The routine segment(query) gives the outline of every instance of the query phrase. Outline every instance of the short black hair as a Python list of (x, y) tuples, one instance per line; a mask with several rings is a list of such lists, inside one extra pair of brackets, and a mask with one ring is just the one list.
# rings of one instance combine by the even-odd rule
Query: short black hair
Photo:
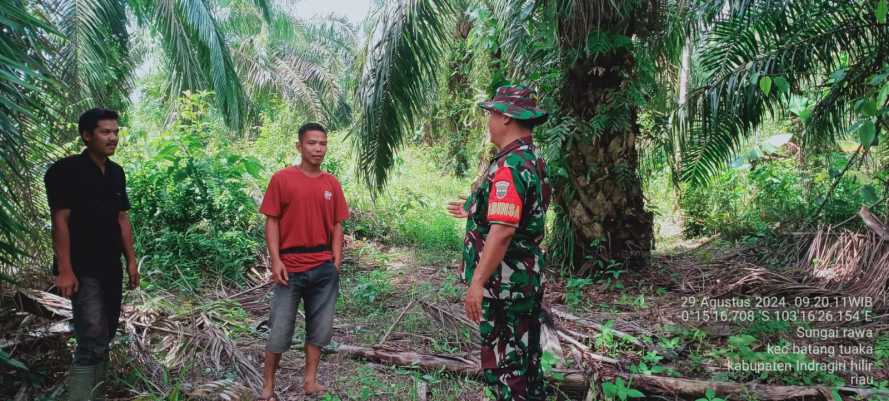
[(110, 120), (119, 121), (119, 114), (115, 111), (102, 108), (93, 108), (82, 113), (79, 118), (78, 125), (78, 129), (81, 136), (85, 133), (92, 133), (98, 125), (98, 122), (102, 120)]
[(309, 131), (320, 131), (327, 134), (327, 130), (320, 124), (311, 122), (305, 124), (300, 127), (298, 133), (298, 137), (299, 141), (303, 140), (305, 134)]

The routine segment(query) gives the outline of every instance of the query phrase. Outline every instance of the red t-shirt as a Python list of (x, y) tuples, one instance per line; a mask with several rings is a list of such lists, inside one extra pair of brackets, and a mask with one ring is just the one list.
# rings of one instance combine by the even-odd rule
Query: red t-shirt
[[(279, 247), (283, 249), (295, 247), (313, 247), (332, 244), (334, 226), (349, 217), (349, 210), (340, 184), (334, 176), (324, 172), (316, 177), (310, 177), (294, 165), (274, 173), (271, 179), (260, 208), (261, 213), (268, 216), (280, 218)], [(331, 250), (313, 253), (290, 253), (281, 255), (281, 259), (289, 272), (305, 272), (333, 258)]]

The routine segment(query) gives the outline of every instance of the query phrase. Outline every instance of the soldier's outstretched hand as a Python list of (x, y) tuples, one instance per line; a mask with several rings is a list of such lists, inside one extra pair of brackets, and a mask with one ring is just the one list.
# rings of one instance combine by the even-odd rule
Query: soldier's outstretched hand
[(467, 218), (469, 214), (464, 208), (464, 205), (467, 198), (466, 196), (460, 196), (458, 200), (448, 202), (447, 210), (453, 217), (458, 218)]

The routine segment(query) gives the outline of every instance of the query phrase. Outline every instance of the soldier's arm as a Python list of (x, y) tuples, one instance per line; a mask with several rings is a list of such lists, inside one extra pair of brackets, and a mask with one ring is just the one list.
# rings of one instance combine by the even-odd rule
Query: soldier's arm
[(515, 227), (502, 224), (492, 224), (490, 231), (486, 239), (477, 268), (474, 273), (471, 285), (483, 288), (491, 276), (503, 259), (516, 229)]
[(521, 181), (515, 178), (519, 175), (514, 173), (511, 167), (504, 166), (498, 169), (493, 178), (492, 191), (489, 195), (487, 215), (487, 219), (491, 225), (490, 231), (486, 238), (480, 257), (479, 265), (473, 277), (473, 285), (479, 285), (483, 287), (502, 260), (518, 227), (523, 207), (522, 194), (525, 187)]
[(473, 274), (473, 278), (464, 303), (464, 307), (468, 318), (475, 323), (480, 322), (482, 314), (482, 301), (485, 286), (488, 280), (495, 271), (502, 260), (505, 254), (511, 240), (515, 232), (515, 227), (501, 224), (493, 224), (485, 242), (477, 268)]

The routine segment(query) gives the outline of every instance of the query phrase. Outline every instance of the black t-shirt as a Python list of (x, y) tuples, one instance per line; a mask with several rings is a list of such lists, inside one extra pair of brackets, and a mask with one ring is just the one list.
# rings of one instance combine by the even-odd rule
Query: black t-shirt
[[(71, 263), (76, 275), (113, 278), (119, 277), (121, 273), (121, 258), (123, 251), (122, 235), (118, 221), (119, 212), (129, 210), (130, 206), (126, 190), (125, 175), (123, 169), (111, 160), (107, 161), (104, 175), (96, 163), (84, 152), (79, 155), (71, 156), (55, 162), (48, 170), (44, 178), (50, 210), (71, 209), (69, 224)], [(54, 260), (53, 269), (54, 274), (58, 274), (57, 261)]]

